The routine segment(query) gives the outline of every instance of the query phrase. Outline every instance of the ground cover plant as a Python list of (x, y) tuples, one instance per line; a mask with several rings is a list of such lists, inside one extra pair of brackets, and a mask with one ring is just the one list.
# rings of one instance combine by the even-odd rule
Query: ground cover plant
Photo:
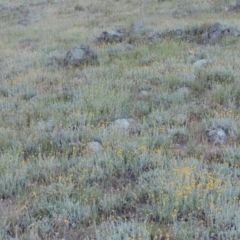
[[(240, 121), (240, 56), (239, 1), (188, 0), (121, 0), (117, 1), (103, 0), (54, 0), (40, 1), (12, 0), (0, 4), (0, 188), (0, 239), (94, 239), (98, 240), (113, 239), (171, 240), (198, 239), (240, 239)], [(81, 63), (74, 56), (86, 58)]]

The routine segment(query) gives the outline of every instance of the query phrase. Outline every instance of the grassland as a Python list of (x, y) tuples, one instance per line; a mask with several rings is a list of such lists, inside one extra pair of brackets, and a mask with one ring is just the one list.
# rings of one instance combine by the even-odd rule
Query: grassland
[[(174, 38), (148, 44), (147, 37), (155, 33), (171, 29), (184, 28), (217, 22), (235, 28), (240, 24), (239, 13), (229, 10), (229, 5), (235, 5), (236, 1), (138, 0), (90, 0), (86, 1), (66, 0), (59, 1), (49, 0), (40, 5), (38, 1), (11, 0), (0, 9), (0, 197), (0, 239), (58, 239), (73, 240), (77, 239), (116, 240), (124, 239), (161, 240), (210, 239), (215, 240), (240, 239), (240, 129), (240, 38), (227, 37), (213, 44), (204, 45)], [(87, 44), (98, 53), (99, 65), (66, 68), (60, 64), (67, 51), (78, 44)], [(93, 40), (106, 30), (130, 29), (141, 23), (141, 27), (123, 43), (95, 45)], [(220, 128), (227, 133), (226, 140), (217, 143), (210, 140), (210, 133)], [(133, 119), (128, 130), (114, 127), (115, 119)], [(192, 64), (199, 59), (210, 59), (210, 64), (198, 72)], [(89, 150), (88, 143), (93, 141), (101, 144), (102, 150), (97, 152)], [(124, 48), (129, 42), (132, 47)]]

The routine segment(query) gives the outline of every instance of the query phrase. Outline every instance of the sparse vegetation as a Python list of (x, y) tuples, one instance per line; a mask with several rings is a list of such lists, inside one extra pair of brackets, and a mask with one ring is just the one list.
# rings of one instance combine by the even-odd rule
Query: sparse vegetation
[[(199, 1), (123, 0), (119, 1), (97, 0), (82, 1), (72, 0), (67, 1), (51, 0), (43, 2), (37, 1), (12, 0), (0, 5), (0, 33), (1, 37), (0, 76), (0, 239), (56, 239), (75, 240), (82, 239), (111, 240), (130, 239), (155, 240), (240, 239), (240, 214), (239, 210), (240, 194), (239, 178), (240, 174), (240, 79), (240, 56), (239, 52), (240, 42), (239, 16), (236, 12), (239, 2), (227, 0), (217, 1), (213, 0)], [(66, 65), (66, 53), (77, 46), (84, 46), (87, 61), (82, 64), (73, 62), (74, 53), (69, 54)], [(94, 57), (94, 65), (88, 57), (90, 52)]]

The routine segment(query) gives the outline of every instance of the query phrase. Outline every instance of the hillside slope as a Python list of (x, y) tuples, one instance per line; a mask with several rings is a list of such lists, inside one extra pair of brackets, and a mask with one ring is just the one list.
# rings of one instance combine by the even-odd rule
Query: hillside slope
[(137, 239), (183, 240), (188, 239), (240, 239), (240, 213), (239, 209), (240, 191), (240, 129), (240, 50), (240, 4), (235, 1), (197, 0), (192, 1), (184, 0), (91, 0), (87, 1), (77, 0), (12, 0), (0, 4), (0, 197), (0, 239), (63, 239), (67, 240), (90, 239), (104, 240)]

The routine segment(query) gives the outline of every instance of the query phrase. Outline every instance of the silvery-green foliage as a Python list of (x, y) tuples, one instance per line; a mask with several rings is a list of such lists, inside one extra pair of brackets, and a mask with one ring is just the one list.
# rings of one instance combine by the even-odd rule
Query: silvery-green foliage
[(141, 238), (142, 239), (150, 240), (150, 235), (146, 228), (146, 224), (135, 221), (123, 222), (125, 221), (121, 220), (115, 223), (113, 222), (107, 222), (102, 224), (100, 229), (96, 229), (96, 239), (99, 240), (108, 239), (106, 240), (115, 239), (121, 239), (126, 240), (130, 238), (133, 239)]

